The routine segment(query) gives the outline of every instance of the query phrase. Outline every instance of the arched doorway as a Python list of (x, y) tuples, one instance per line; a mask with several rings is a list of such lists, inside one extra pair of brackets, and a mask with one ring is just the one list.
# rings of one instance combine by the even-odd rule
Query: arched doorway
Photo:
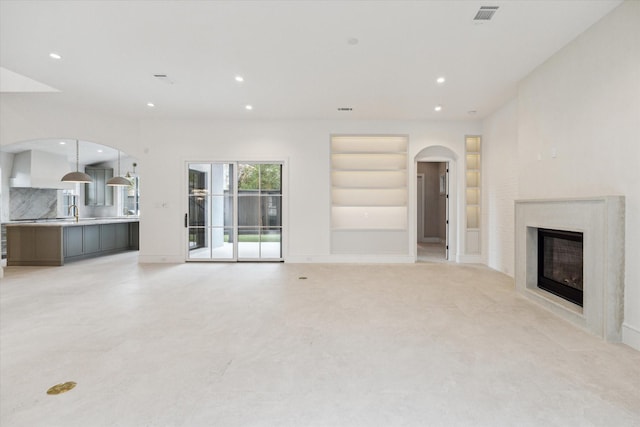
[[(458, 156), (449, 148), (437, 145), (424, 148), (414, 156), (415, 181), (417, 190), (415, 194), (416, 218), (415, 228), (416, 234), (414, 241), (416, 261), (419, 261), (419, 252), (424, 253), (424, 247), (431, 247), (439, 252), (441, 246), (443, 253), (439, 257), (443, 260), (455, 260), (458, 249), (458, 235), (459, 237), (457, 206), (458, 195), (457, 162)], [(441, 227), (445, 230), (434, 231), (432, 236), (426, 236), (425, 232), (429, 234), (430, 221), (438, 221), (438, 224), (431, 224), (434, 230)], [(428, 178), (431, 170), (433, 190), (428, 190)], [(428, 206), (429, 203), (438, 203), (439, 206)], [(438, 219), (430, 218), (437, 213)], [(430, 194), (434, 197), (430, 202)], [(433, 245), (437, 241), (443, 243)], [(438, 258), (434, 251), (434, 259)], [(428, 211), (434, 214), (429, 216)]]

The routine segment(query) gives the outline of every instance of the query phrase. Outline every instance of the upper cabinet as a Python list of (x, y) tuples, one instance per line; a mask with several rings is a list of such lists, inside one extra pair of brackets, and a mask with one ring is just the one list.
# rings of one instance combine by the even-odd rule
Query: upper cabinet
[(106, 183), (109, 179), (113, 177), (113, 168), (93, 167), (85, 167), (85, 172), (92, 177), (93, 182), (85, 184), (85, 206), (113, 206), (113, 187), (107, 186)]

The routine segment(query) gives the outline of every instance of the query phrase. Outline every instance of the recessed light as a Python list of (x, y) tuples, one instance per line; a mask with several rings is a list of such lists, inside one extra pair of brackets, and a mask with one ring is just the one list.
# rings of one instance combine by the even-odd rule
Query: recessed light
[(238, 82), (243, 82), (244, 80), (245, 79), (241, 76), (237, 75), (236, 77), (235, 75), (235, 80)]
[(66, 142), (62, 141), (60, 141), (59, 144), (62, 145), (66, 145)]
[(52, 52), (48, 55), (52, 58), (55, 59), (61, 59), (62, 57), (58, 53)]
[(438, 77), (436, 81), (438, 84), (442, 84), (447, 80), (443, 77)]
[(102, 153), (104, 151), (102, 149), (98, 149), (97, 151), (98, 153)]
[(151, 102), (148, 102), (146, 105), (149, 107), (155, 107), (155, 104)]
[(441, 111), (442, 110), (442, 106), (440, 105), (436, 105), (438, 106), (435, 106), (434, 110), (437, 112)]
[(246, 105), (245, 108), (247, 110), (252, 110), (253, 108), (253, 106), (251, 105)]

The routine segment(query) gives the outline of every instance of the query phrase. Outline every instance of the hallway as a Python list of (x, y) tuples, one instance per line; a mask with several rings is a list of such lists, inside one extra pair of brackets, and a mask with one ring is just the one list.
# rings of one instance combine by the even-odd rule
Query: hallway
[(446, 259), (446, 251), (444, 243), (431, 243), (417, 242), (417, 262), (448, 262)]

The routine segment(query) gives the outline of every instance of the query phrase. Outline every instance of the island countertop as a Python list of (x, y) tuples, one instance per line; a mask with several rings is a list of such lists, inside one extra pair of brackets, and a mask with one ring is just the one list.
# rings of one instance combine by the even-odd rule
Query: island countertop
[(75, 219), (49, 220), (31, 222), (21, 221), (6, 223), (7, 247), (7, 266), (60, 266), (69, 261), (107, 255), (139, 248), (139, 217), (119, 217), (117, 218), (81, 218), (77, 223)]
[(74, 218), (62, 219), (30, 220), (16, 220), (2, 223), (8, 227), (22, 226), (51, 227), (58, 227), (79, 226), (100, 224), (119, 223), (139, 222), (139, 217), (130, 216), (132, 217), (112, 217), (108, 218), (106, 217), (102, 218), (98, 217), (94, 218), (80, 218), (77, 223)]

